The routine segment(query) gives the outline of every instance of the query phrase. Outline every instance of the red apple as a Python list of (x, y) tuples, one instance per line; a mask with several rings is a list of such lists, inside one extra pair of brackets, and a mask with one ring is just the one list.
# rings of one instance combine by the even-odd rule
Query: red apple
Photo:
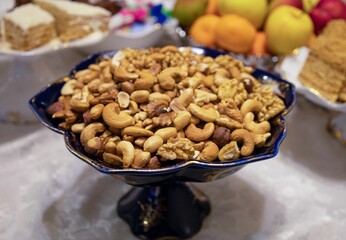
[(341, 18), (346, 20), (346, 5), (340, 0), (320, 0), (316, 6), (314, 7), (310, 13), (310, 16), (314, 24), (314, 30), (315, 34), (319, 34), (321, 31), (327, 24), (330, 20), (335, 19), (339, 19)]
[(320, 32), (327, 24), (332, 18), (331, 14), (323, 9), (315, 8), (311, 11), (310, 16), (314, 25), (314, 31), (316, 35), (320, 33)]
[(342, 18), (344, 18), (346, 14), (346, 5), (340, 0), (321, 0), (316, 7), (320, 9), (324, 9), (325, 10), (331, 15), (333, 19)]

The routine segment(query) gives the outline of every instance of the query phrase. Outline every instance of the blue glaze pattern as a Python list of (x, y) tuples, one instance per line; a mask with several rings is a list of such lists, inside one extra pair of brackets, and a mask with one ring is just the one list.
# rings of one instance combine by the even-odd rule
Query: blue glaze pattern
[[(58, 133), (63, 134), (67, 149), (73, 154), (96, 169), (103, 173), (111, 175), (131, 185), (138, 186), (161, 184), (163, 182), (173, 182), (177, 181), (188, 182), (204, 182), (219, 179), (234, 173), (246, 165), (250, 163), (272, 158), (277, 155), (281, 143), (286, 135), (286, 123), (284, 117), (293, 107), (295, 100), (295, 87), (290, 83), (282, 79), (278, 76), (259, 69), (255, 69), (253, 76), (258, 79), (264, 84), (271, 85), (274, 89), (284, 100), (286, 108), (282, 114), (271, 120), (272, 127), (271, 132), (272, 136), (263, 148), (257, 149), (251, 156), (241, 158), (231, 162), (215, 162), (207, 163), (194, 160), (183, 162), (153, 170), (143, 169), (127, 169), (117, 168), (95, 158), (91, 158), (86, 155), (76, 135), (69, 131), (64, 131), (58, 127), (58, 122), (51, 118), (45, 110), (58, 99), (63, 83), (61, 79), (44, 87), (40, 92), (30, 99), (29, 104), (30, 107), (40, 122), (50, 129)], [(69, 75), (72, 76), (75, 72), (86, 68), (91, 64), (96, 62), (101, 57), (105, 55), (112, 56), (118, 51), (108, 51), (91, 55), (82, 61), (72, 69)], [(227, 53), (220, 52), (216, 50), (204, 48), (192, 48), (196, 54), (201, 54), (215, 58), (219, 55)]]

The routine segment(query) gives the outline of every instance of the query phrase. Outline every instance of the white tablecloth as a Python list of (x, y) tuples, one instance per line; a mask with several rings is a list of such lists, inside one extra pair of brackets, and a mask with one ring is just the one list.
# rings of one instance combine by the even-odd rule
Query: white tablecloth
[[(283, 141), (278, 157), (249, 165), (235, 174), (214, 182), (194, 184), (209, 196), (213, 212), (206, 218), (202, 230), (192, 239), (277, 239), (322, 240), (345, 239), (346, 229), (346, 148), (329, 135), (325, 128), (328, 116), (327, 112), (299, 97), (296, 106), (287, 117), (288, 127), (288, 137)], [(117, 216), (116, 209), (117, 200), (131, 187), (122, 182), (99, 172), (75, 157), (65, 148), (62, 136), (46, 129), (41, 124), (26, 126), (0, 125), (0, 152), (1, 160), (0, 177), (0, 239), (6, 240), (19, 239), (91, 239), (134, 239), (126, 223)]]

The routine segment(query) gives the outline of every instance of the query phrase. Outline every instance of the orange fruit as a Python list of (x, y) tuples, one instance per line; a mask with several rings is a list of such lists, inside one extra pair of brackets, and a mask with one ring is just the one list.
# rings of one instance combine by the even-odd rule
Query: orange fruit
[(253, 43), (251, 51), (251, 54), (258, 56), (263, 56), (266, 52), (267, 54), (267, 44), (266, 37), (265, 33), (261, 31), (262, 32), (257, 32), (254, 40)]
[(215, 15), (205, 15), (196, 19), (193, 23), (190, 29), (189, 34), (192, 39), (197, 43), (201, 44), (208, 47), (213, 47), (215, 42), (215, 28), (217, 25), (220, 19), (221, 18)]
[(215, 32), (216, 41), (217, 45), (226, 50), (231, 51), (237, 53), (246, 53), (250, 52), (252, 45), (256, 35), (256, 29), (249, 20), (243, 17), (233, 14), (227, 14), (222, 16), (216, 27)]
[(217, 3), (216, 1), (218, 0), (209, 0), (208, 3), (205, 13), (206, 14), (218, 14), (217, 7)]

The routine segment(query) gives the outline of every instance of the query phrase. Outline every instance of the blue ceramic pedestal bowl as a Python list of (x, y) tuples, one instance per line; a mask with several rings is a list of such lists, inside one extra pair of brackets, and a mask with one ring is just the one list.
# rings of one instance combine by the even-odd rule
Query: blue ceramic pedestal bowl
[[(129, 224), (133, 234), (142, 239), (155, 239), (168, 237), (182, 239), (191, 237), (199, 231), (205, 217), (210, 213), (210, 204), (207, 196), (186, 182), (207, 182), (222, 178), (236, 172), (248, 164), (271, 158), (277, 155), (281, 143), (286, 135), (286, 124), (283, 116), (287, 114), (293, 106), (295, 99), (295, 89), (293, 85), (277, 76), (261, 70), (256, 69), (252, 75), (264, 84), (272, 86), (276, 93), (280, 95), (285, 103), (286, 108), (282, 113), (271, 120), (271, 137), (263, 147), (256, 150), (251, 156), (241, 158), (231, 162), (216, 162), (207, 163), (194, 160), (181, 162), (174, 165), (153, 170), (143, 169), (129, 169), (117, 168), (97, 159), (87, 156), (79, 141), (78, 136), (71, 132), (60, 129), (56, 120), (52, 119), (46, 110), (52, 103), (56, 102), (60, 94), (60, 90), (64, 83), (58, 80), (42, 89), (39, 93), (30, 99), (29, 106), (41, 123), (50, 129), (63, 135), (67, 149), (73, 154), (102, 173), (108, 174), (135, 187), (119, 200), (117, 209), (119, 216)], [(70, 75), (80, 70), (85, 69), (91, 64), (95, 63), (103, 56), (113, 56), (116, 51), (107, 51), (89, 56), (71, 70)], [(214, 57), (224, 53), (204, 48), (193, 48), (194, 53)]]

